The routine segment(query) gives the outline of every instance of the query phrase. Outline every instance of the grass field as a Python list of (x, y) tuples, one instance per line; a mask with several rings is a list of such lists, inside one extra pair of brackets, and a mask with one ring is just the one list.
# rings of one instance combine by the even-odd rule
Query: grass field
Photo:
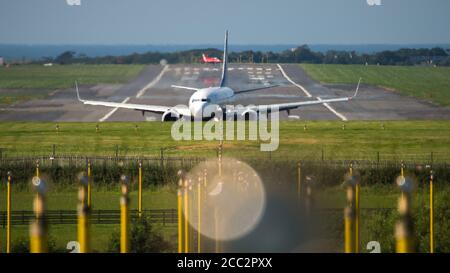
[[(4, 90), (0, 93), (0, 104), (10, 104), (15, 102), (44, 97), (54, 90), (68, 88), (73, 86), (75, 79), (81, 83), (86, 84), (113, 83), (123, 83), (138, 75), (145, 66), (143, 65), (83, 65), (56, 65), (49, 67), (45, 67), (41, 65), (19, 65), (8, 67), (0, 67), (0, 89), (15, 89), (10, 91)], [(25, 89), (18, 91), (17, 89)]]
[(404, 94), (424, 99), (441, 105), (450, 106), (450, 67), (430, 67), (408, 66), (371, 66), (357, 65), (301, 64), (307, 73), (315, 79), (323, 83), (332, 84), (337, 84), (341, 83), (348, 84), (356, 84), (359, 78), (363, 77), (363, 83), (398, 91)]
[[(307, 128), (305, 132), (303, 122), (280, 122), (279, 147), (274, 153), (260, 152), (260, 143), (256, 141), (224, 141), (224, 154), (230, 156), (274, 157), (298, 159), (321, 159), (323, 153), (323, 159), (375, 159), (379, 153), (380, 159), (393, 160), (428, 160), (432, 151), (436, 161), (448, 161), (450, 156), (450, 121), (396, 121), (384, 122), (384, 130), (380, 122), (372, 122), (354, 121), (346, 123), (346, 129), (342, 130), (342, 122), (334, 121), (322, 121), (318, 122), (307, 122)], [(115, 156), (116, 147), (119, 147), (119, 155), (159, 155), (161, 148), (165, 148), (165, 156), (216, 156), (218, 141), (174, 141), (171, 136), (171, 123), (150, 122), (132, 123), (121, 122), (101, 123), (98, 134), (95, 129), (96, 123), (59, 123), (60, 129), (59, 134), (55, 130), (56, 123), (10, 122), (0, 123), (0, 145), (3, 155), (15, 156), (36, 155), (49, 155), (52, 151), (52, 145), (56, 144), (56, 154), (103, 155)], [(138, 124), (138, 131), (134, 129)]]

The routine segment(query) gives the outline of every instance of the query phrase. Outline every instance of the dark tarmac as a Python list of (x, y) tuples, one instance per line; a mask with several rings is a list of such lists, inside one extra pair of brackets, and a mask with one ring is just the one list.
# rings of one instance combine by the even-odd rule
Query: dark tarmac
[[(221, 69), (220, 65), (190, 64), (192, 65), (171, 65), (165, 68), (158, 65), (149, 65), (137, 77), (127, 84), (121, 85), (102, 84), (98, 85), (80, 85), (80, 94), (83, 99), (123, 102), (127, 98), (129, 103), (147, 104), (173, 106), (180, 104), (186, 104), (193, 91), (171, 88), (171, 84), (195, 87), (207, 87), (217, 85), (220, 79)], [(322, 85), (314, 81), (297, 65), (292, 64), (279, 66), (275, 64), (229, 64), (229, 84), (235, 91), (269, 85), (279, 85), (269, 89), (237, 95), (235, 104), (249, 105), (268, 104), (309, 100), (316, 100), (318, 96), (323, 99), (353, 95), (356, 86), (344, 85)], [(450, 119), (450, 107), (440, 107), (425, 101), (405, 96), (395, 92), (362, 84), (357, 98), (349, 102), (343, 102), (331, 104), (327, 107), (322, 105), (307, 106), (291, 111), (289, 118), (286, 112), (280, 113), (280, 119), (303, 120), (403, 120)], [(141, 112), (137, 111), (85, 105), (77, 101), (74, 89), (54, 91), (49, 97), (44, 99), (28, 101), (13, 106), (0, 108), (0, 121), (88, 121), (92, 122), (113, 121), (157, 121), (161, 120), (161, 115), (146, 113), (144, 117)]]

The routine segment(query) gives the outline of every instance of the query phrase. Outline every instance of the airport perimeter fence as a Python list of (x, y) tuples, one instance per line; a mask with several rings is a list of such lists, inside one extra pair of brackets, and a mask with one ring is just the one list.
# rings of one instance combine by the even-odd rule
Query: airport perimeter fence
[[(151, 223), (161, 224), (163, 226), (172, 226), (177, 223), (177, 213), (176, 209), (146, 209), (142, 211), (142, 216), (147, 218), (147, 220)], [(48, 224), (57, 225), (73, 224), (73, 225), (77, 224), (78, 215), (76, 210), (47, 210), (44, 217)], [(90, 224), (120, 224), (120, 210), (91, 210), (89, 220)], [(11, 225), (28, 225), (31, 220), (35, 219), (35, 215), (34, 211), (29, 210), (14, 210), (11, 214)], [(6, 211), (0, 211), (0, 225), (4, 228), (6, 225)], [(139, 218), (138, 211), (136, 210), (130, 210), (131, 221)]]
[[(139, 162), (141, 162), (143, 171), (143, 183), (144, 187), (152, 185), (176, 185), (178, 180), (177, 175), (178, 170), (182, 169), (188, 171), (204, 160), (215, 160), (215, 158), (198, 157), (148, 156), (119, 156), (115, 157), (104, 156), (55, 155), (49, 156), (41, 156), (17, 157), (4, 157), (0, 159), (0, 176), (2, 180), (6, 177), (8, 171), (12, 172), (16, 186), (26, 186), (35, 174), (35, 170), (38, 166), (41, 172), (52, 185), (74, 184), (78, 182), (78, 175), (85, 170), (89, 161), (92, 168), (92, 177), (95, 185), (117, 185), (121, 174), (125, 174), (129, 176), (132, 188), (136, 186)], [(431, 154), (428, 159), (420, 161), (415, 159), (409, 160), (348, 160), (344, 159), (324, 160), (303, 160), (285, 157), (280, 158), (276, 157), (263, 159), (256, 157), (241, 157), (240, 160), (244, 161), (256, 170), (267, 184), (273, 183), (277, 184), (284, 180), (286, 185), (295, 183), (297, 175), (298, 162), (302, 167), (302, 176), (314, 175), (319, 185), (337, 185), (342, 182), (343, 175), (348, 171), (348, 167), (352, 164), (355, 170), (360, 171), (364, 183), (392, 183), (402, 167), (408, 172), (414, 174), (420, 182), (429, 175), (429, 171), (433, 169), (440, 182), (450, 182), (450, 163), (440, 161), (435, 163)]]

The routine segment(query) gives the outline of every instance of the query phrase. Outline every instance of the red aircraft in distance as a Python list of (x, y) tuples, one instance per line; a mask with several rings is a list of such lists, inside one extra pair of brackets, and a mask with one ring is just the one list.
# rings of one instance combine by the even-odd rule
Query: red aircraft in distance
[(205, 63), (222, 63), (222, 60), (218, 59), (220, 58), (214, 57), (208, 57), (208, 55), (204, 54), (202, 54), (202, 62)]

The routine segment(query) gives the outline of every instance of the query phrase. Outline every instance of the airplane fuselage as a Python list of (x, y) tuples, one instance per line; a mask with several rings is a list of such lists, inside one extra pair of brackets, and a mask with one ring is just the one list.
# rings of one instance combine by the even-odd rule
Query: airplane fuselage
[(196, 119), (202, 118), (204, 109), (210, 105), (216, 105), (214, 106), (222, 105), (226, 103), (234, 100), (234, 92), (231, 88), (227, 87), (210, 87), (208, 88), (204, 88), (197, 91), (190, 97), (189, 102), (189, 109), (193, 118)]

